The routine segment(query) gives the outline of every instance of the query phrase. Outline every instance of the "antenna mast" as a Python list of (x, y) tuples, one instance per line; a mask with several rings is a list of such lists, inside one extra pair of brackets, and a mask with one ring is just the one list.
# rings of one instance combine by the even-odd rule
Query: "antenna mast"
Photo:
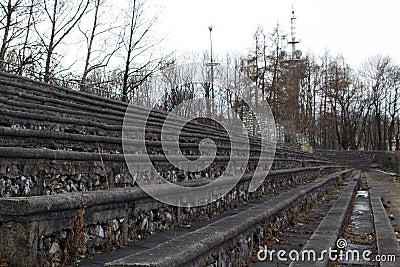
[(289, 45), (290, 43), (292, 47), (292, 51), (291, 58), (293, 60), (301, 59), (295, 54), (297, 54), (296, 49), (296, 44), (300, 43), (298, 42), (300, 41), (296, 40), (296, 19), (294, 10), (292, 4), (292, 9), (291, 26), (291, 41), (288, 42)]

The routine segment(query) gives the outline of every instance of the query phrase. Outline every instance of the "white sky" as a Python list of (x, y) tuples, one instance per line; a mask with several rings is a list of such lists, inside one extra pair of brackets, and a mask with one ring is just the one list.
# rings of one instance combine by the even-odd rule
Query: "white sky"
[(272, 32), (278, 21), (284, 31), (290, 34), (290, 21), (292, 5), (293, 4), (297, 19), (297, 38), (302, 40), (298, 47), (305, 55), (309, 50), (318, 56), (323, 54), (326, 49), (334, 55), (341, 53), (350, 65), (356, 68), (368, 57), (378, 54), (391, 56), (397, 64), (400, 60), (400, 32), (399, 28), (400, 10), (400, 0), (382, 0), (378, 1), (366, 0), (249, 0), (149, 0), (147, 4), (164, 7), (159, 22), (158, 29), (168, 35), (163, 44), (164, 51), (175, 50), (178, 54), (192, 51), (197, 52), (208, 50), (210, 46), (208, 25), (213, 25), (212, 37), (215, 54), (223, 57), (227, 52), (232, 53), (246, 54), (251, 47), (253, 35), (257, 26), (261, 25), (266, 33)]

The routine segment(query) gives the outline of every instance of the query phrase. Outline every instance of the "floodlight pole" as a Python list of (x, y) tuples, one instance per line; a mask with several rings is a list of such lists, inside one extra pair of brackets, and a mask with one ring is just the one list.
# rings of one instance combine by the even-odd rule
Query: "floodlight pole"
[(210, 55), (211, 61), (210, 60), (211, 72), (211, 88), (212, 98), (213, 100), (215, 96), (214, 93), (214, 70), (213, 57), (212, 40), (212, 32), (213, 26), (209, 26), (210, 36), (210, 48), (211, 57)]

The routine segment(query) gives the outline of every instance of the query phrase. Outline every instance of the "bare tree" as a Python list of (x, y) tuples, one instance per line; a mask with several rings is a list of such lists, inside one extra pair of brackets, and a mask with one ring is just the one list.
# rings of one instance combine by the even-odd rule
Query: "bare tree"
[(19, 57), (19, 64), (20, 68), (18, 74), (22, 74), (25, 65), (35, 65), (35, 62), (40, 58), (42, 53), (39, 46), (36, 41), (33, 37), (31, 32), (33, 27), (37, 21), (36, 22), (36, 17), (38, 17), (40, 13), (37, 0), (30, 0), (29, 6), (28, 6), (26, 23), (22, 46), (20, 50)]
[(21, 36), (24, 30), (23, 24), (20, 16), (23, 16), (25, 11), (24, 4), (23, 0), (19, 0), (13, 1), (14, 0), (9, 0), (6, 2), (0, 2), (0, 14), (1, 18), (0, 23), (0, 31), (2, 34), (1, 44), (0, 51), (0, 60), (3, 61), (5, 60), (7, 52), (12, 46), (12, 42)]
[[(121, 34), (114, 34), (115, 30), (119, 31), (122, 27), (115, 21), (112, 23), (104, 23), (101, 21), (105, 14), (102, 10), (105, 6), (105, 0), (92, 0), (93, 8), (92, 12), (93, 17), (93, 21), (90, 29), (86, 30), (82, 29), (81, 22), (78, 26), (85, 39), (87, 47), (86, 48), (86, 55), (83, 73), (81, 77), (81, 90), (85, 90), (84, 86), (87, 82), (88, 75), (93, 71), (107, 66), (113, 56), (118, 50), (120, 48)], [(96, 41), (102, 44), (96, 47)]]
[[(21, 75), (23, 72), (25, 66), (29, 65), (34, 66), (40, 57), (41, 53), (39, 46), (37, 46), (36, 38), (32, 34), (32, 28), (35, 23), (39, 13), (38, 0), (16, 0), (18, 1), (7, 0), (9, 1), (0, 3), (0, 15), (1, 19), (0, 24), (0, 34), (2, 39), (0, 39), (0, 61), (6, 61), (14, 64), (14, 68), (11, 71)], [(0, 62), (0, 68), (4, 64)]]
[(385, 148), (384, 134), (383, 127), (385, 115), (384, 110), (384, 100), (387, 94), (388, 90), (388, 78), (392, 65), (390, 57), (383, 57), (378, 55), (367, 60), (362, 67), (361, 72), (364, 82), (367, 87), (367, 91), (369, 99), (372, 104), (374, 119), (374, 125), (369, 130), (375, 132), (376, 137), (374, 140), (374, 149), (384, 150)]
[(393, 66), (389, 78), (389, 91), (387, 99), (386, 98), (388, 109), (387, 107), (388, 119), (388, 123), (389, 125), (387, 129), (387, 135), (388, 145), (389, 151), (393, 146), (393, 141), (394, 137), (397, 140), (396, 149), (399, 149), (398, 145), (398, 141), (399, 137), (395, 135), (396, 127), (396, 123), (399, 119), (400, 103), (399, 104), (400, 98), (400, 66)]
[[(74, 30), (88, 9), (90, 0), (79, 0), (75, 1), (59, 0), (43, 0), (42, 5), (44, 12), (43, 25), (34, 25), (43, 46), (46, 52), (45, 59), (45, 64), (44, 81), (48, 83), (51, 79), (53, 63), (53, 59), (55, 51), (69, 34)], [(48, 33), (45, 34), (39, 26), (46, 27), (49, 25)]]
[(11, 35), (15, 25), (15, 17), (17, 10), (19, 7), (22, 1), (20, 0), (13, 2), (10, 0), (7, 1), (9, 2), (5, 3), (1, 2), (0, 4), (1, 12), (1, 19), (0, 21), (1, 29), (3, 33), (0, 51), (0, 60), (4, 60), (6, 52), (13, 38)]
[(264, 92), (265, 84), (265, 79), (266, 67), (264, 63), (266, 56), (266, 36), (262, 27), (260, 25), (256, 30), (253, 36), (253, 49), (247, 57), (243, 59), (242, 63), (242, 67), (241, 71), (242, 71), (255, 83), (254, 92), (252, 92), (254, 98), (254, 102), (256, 106), (259, 100), (258, 97), (260, 88)]
[(127, 19), (126, 31), (124, 36), (123, 49), (124, 66), (122, 73), (122, 89), (123, 101), (128, 101), (128, 95), (133, 98), (135, 95), (135, 89), (150, 77), (162, 64), (163, 58), (154, 59), (151, 53), (151, 49), (155, 47), (162, 40), (151, 40), (151, 32), (158, 18), (157, 14), (148, 19), (145, 13), (145, 0), (133, 0), (126, 17)]
[(318, 144), (319, 139), (317, 135), (317, 108), (318, 92), (320, 85), (320, 67), (316, 61), (314, 55), (307, 55), (304, 66), (305, 70), (305, 75), (301, 82), (300, 91), (300, 116), (302, 131), (306, 136), (310, 145), (315, 146)]

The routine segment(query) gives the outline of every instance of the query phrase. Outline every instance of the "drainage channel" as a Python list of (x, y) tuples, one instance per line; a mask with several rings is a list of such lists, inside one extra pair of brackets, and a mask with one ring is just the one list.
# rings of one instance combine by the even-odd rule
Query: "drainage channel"
[[(311, 211), (301, 215), (298, 219), (297, 223), (287, 228), (285, 232), (271, 240), (266, 244), (267, 248), (270, 252), (275, 251), (272, 257), (268, 257), (263, 261), (254, 263), (250, 266), (259, 267), (265, 267), (288, 266), (291, 264), (289, 253), (297, 254), (295, 251), (300, 252), (317, 228), (325, 216), (332, 207), (343, 191), (346, 185), (340, 185), (323, 198), (313, 207)], [(278, 261), (277, 251), (285, 251), (287, 254)], [(284, 259), (287, 258), (287, 261)], [(255, 262), (256, 258), (254, 258)]]
[(372, 261), (378, 253), (377, 251), (373, 217), (370, 200), (370, 195), (366, 179), (363, 172), (359, 181), (357, 192), (349, 212), (350, 212), (343, 233), (343, 242), (341, 245), (343, 248), (342, 258), (337, 261), (337, 266), (341, 267), (352, 266), (379, 266), (378, 263)]

